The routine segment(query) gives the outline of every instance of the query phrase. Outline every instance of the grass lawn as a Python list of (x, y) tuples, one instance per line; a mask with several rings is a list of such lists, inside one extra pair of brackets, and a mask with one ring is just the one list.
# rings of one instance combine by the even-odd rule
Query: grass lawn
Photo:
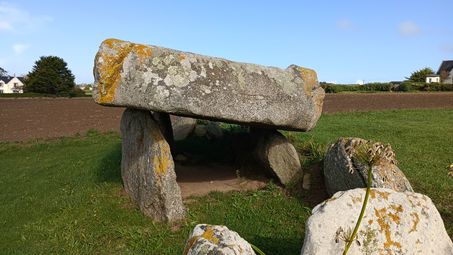
[[(271, 184), (261, 191), (251, 192), (212, 193), (205, 197), (193, 199), (188, 205), (187, 219), (170, 226), (153, 222), (141, 214), (123, 193), (120, 174), (121, 149), (119, 135), (90, 132), (83, 138), (77, 137), (54, 140), (23, 143), (0, 143), (0, 250), (6, 254), (182, 254), (185, 238), (196, 223), (223, 224), (236, 231), (247, 240), (259, 247), (268, 254), (299, 254), (303, 241), (304, 223), (310, 214), (309, 204)], [(400, 167), (405, 173), (416, 191), (430, 196), (441, 213), (450, 236), (453, 236), (453, 179), (447, 177), (446, 166), (453, 162), (453, 110), (405, 110), (378, 112), (323, 115), (315, 129), (307, 134), (289, 133), (299, 147), (312, 141), (325, 147), (339, 136), (353, 136), (390, 143), (396, 152)]]

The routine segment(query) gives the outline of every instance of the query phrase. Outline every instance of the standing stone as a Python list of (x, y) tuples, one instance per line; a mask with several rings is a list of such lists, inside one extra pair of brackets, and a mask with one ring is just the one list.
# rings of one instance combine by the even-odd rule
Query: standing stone
[(275, 130), (261, 130), (254, 129), (252, 131), (252, 135), (257, 140), (254, 152), (255, 157), (265, 168), (276, 176), (277, 176), (281, 183), (286, 185), (298, 174), (302, 174), (301, 164), (299, 158), (297, 151), (284, 135)]
[(219, 124), (219, 123), (211, 121), (209, 121), (206, 126), (207, 136), (208, 138), (215, 139), (220, 139), (223, 137), (223, 133), (222, 129)]
[(193, 131), (195, 128), (197, 122), (196, 119), (186, 117), (182, 117), (173, 115), (170, 115), (171, 123), (173, 130), (173, 136), (175, 141), (179, 141), (183, 140), (189, 136)]
[(174, 140), (173, 128), (172, 127), (170, 116), (168, 113), (156, 112), (152, 112), (152, 118), (155, 120), (159, 127), (161, 132), (163, 135), (165, 139), (169, 144), (171, 148), (173, 148)]
[(249, 243), (238, 235), (238, 233), (230, 230), (225, 226), (203, 224), (199, 224), (194, 229), (188, 239), (185, 246), (184, 255), (208, 255), (212, 254), (221, 255), (256, 255)]
[(172, 221), (180, 219), (184, 217), (184, 207), (182, 202), (180, 189), (176, 181), (176, 176), (169, 144), (165, 140), (157, 123), (153, 118), (149, 111), (137, 110), (128, 108), (124, 112), (121, 121), (122, 147), (122, 157), (121, 170), (124, 187), (127, 193), (145, 215), (149, 216), (158, 221)]
[(101, 45), (95, 59), (94, 73), (95, 81), (93, 96), (96, 102), (103, 105), (126, 107), (169, 113), (175, 115), (241, 124), (253, 124), (259, 126), (265, 126), (273, 128), (304, 131), (312, 129), (321, 115), (325, 91), (320, 87), (315, 70), (292, 65), (285, 69), (237, 62), (154, 46), (138, 44), (114, 39), (107, 39)]
[[(446, 231), (442, 218), (429, 197), (418, 193), (406, 192), (397, 192), (391, 189), (373, 188), (370, 193), (368, 204), (356, 238), (351, 245), (348, 255), (412, 254), (435, 255), (433, 254), (453, 255), (453, 243)], [(349, 235), (354, 228), (361, 209), (366, 189), (354, 189), (343, 192), (338, 192), (331, 198), (318, 205), (313, 209), (312, 214), (309, 218), (305, 227), (305, 238), (301, 254), (308, 255), (342, 254)]]
[[(358, 162), (351, 153), (351, 149), (355, 148), (359, 145), (367, 141), (359, 138), (341, 138), (329, 148), (324, 161), (324, 175), (327, 192), (331, 195), (339, 191), (343, 191), (356, 188), (365, 188), (368, 176), (366, 167)], [(408, 191), (414, 192), (412, 187), (402, 171), (396, 165), (396, 160), (392, 150), (389, 156), (380, 161), (378, 165), (373, 166), (372, 173), (372, 183), (371, 187), (380, 188), (389, 188), (399, 192)]]

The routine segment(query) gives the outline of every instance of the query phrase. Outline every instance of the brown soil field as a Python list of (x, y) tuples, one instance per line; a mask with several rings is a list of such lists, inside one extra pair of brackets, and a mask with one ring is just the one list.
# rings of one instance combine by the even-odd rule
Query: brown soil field
[[(123, 108), (107, 107), (99, 106), (90, 98), (75, 98), (71, 99), (61, 98), (2, 98), (0, 102), (0, 141), (21, 141), (39, 138), (50, 138), (66, 136), (72, 136), (78, 133), (82, 135), (92, 128), (102, 132), (109, 131), (119, 131), (119, 124)], [(453, 93), (371, 93), (369, 94), (327, 94), (325, 99), (323, 113), (329, 113), (355, 111), (414, 108), (453, 108)]]

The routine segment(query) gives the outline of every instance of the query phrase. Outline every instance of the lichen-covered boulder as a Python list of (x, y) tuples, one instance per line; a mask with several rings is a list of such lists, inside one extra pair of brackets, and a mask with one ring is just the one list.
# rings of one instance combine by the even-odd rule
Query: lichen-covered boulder
[(210, 254), (223, 255), (255, 255), (255, 253), (248, 242), (239, 236), (239, 234), (229, 229), (225, 226), (203, 224), (199, 224), (194, 229), (187, 240), (183, 255), (206, 255)]
[[(372, 189), (366, 210), (356, 238), (350, 248), (348, 255), (361, 254), (375, 255), (386, 254), (432, 254), (453, 255), (453, 244), (446, 231), (441, 216), (429, 197), (421, 194), (410, 192), (396, 192), (390, 189)], [(361, 209), (366, 189), (354, 189), (336, 193), (333, 197), (315, 207), (305, 227), (305, 238), (301, 254), (309, 255), (342, 254), (348, 237), (354, 228)]]
[(285, 69), (242, 63), (154, 46), (143, 45), (109, 38), (102, 43), (95, 59), (94, 73), (95, 81), (93, 96), (96, 102), (103, 105), (127, 107), (203, 119), (274, 127), (279, 129), (298, 130), (305, 131), (314, 127), (322, 111), (324, 91), (319, 85), (316, 72), (310, 69), (292, 65)]
[(289, 184), (297, 174), (302, 174), (302, 170), (300, 160), (297, 151), (284, 135), (275, 130), (252, 129), (252, 135), (256, 141), (254, 152), (253, 151), (254, 156), (261, 165), (270, 172), (277, 177), (282, 184)]
[(173, 130), (173, 136), (175, 141), (179, 141), (183, 140), (189, 136), (193, 131), (195, 128), (197, 121), (196, 119), (171, 115), (170, 117), (171, 119), (171, 123)]
[[(357, 160), (352, 153), (357, 146), (368, 141), (358, 138), (340, 138), (337, 142), (331, 145), (326, 154), (324, 161), (323, 171), (327, 192), (331, 195), (339, 191), (343, 191), (356, 188), (362, 188), (367, 186), (367, 181), (368, 175), (366, 167)], [(378, 164), (373, 166), (372, 171), (372, 183), (371, 187), (378, 188), (389, 188), (398, 191), (413, 191), (411, 185), (401, 170), (397, 167), (394, 151), (390, 151), (385, 155), (389, 155), (382, 159)]]
[(182, 201), (180, 189), (176, 181), (176, 175), (174, 169), (174, 164), (169, 145), (166, 141), (157, 123), (152, 117), (151, 112), (142, 110), (126, 109), (123, 114), (121, 121), (122, 150), (121, 173), (124, 187), (126, 192), (145, 215), (149, 216), (158, 221), (172, 221), (180, 219), (184, 217), (184, 207)]

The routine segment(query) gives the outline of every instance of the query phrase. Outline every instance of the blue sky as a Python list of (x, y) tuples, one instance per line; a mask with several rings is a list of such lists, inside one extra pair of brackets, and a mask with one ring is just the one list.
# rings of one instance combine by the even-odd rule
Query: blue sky
[(329, 1), (325, 0), (311, 1), (194, 1), (83, 1), (46, 1), (24, 0), (0, 1), (0, 66), (13, 74), (27, 74), (40, 56), (51, 55), (62, 57), (76, 76), (76, 83), (93, 82), (92, 70), (94, 57), (101, 42), (108, 37), (161, 46), (239, 61), (285, 68), (292, 63), (317, 70), (319, 80), (340, 83), (356, 83), (359, 79), (367, 82), (401, 80), (415, 70), (427, 67), (437, 70), (442, 60), (453, 59), (453, 0), (409, 1), (402, 0), (360, 1)]

